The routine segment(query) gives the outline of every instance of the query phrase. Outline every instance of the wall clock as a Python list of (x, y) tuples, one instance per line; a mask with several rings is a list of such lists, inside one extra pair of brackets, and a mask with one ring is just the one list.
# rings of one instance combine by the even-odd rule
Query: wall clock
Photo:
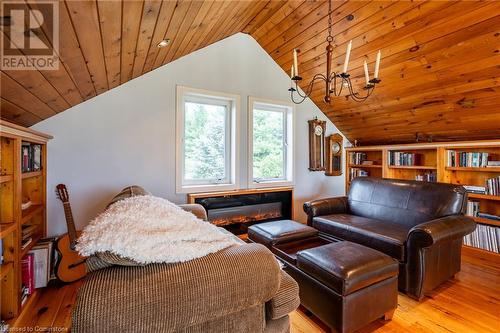
[(325, 175), (330, 176), (337, 176), (342, 175), (342, 159), (343, 137), (339, 134), (332, 134), (326, 138), (325, 161)]
[(326, 121), (318, 120), (317, 118), (308, 121), (309, 125), (309, 171), (325, 171), (324, 151), (325, 137), (326, 125)]

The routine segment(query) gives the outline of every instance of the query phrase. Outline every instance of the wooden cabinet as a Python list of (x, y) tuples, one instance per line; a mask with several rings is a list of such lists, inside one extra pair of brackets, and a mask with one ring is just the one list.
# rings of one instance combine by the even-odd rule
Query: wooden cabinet
[[(0, 303), (1, 309), (1, 318), (12, 323), (27, 312), (26, 309), (36, 300), (38, 293), (36, 292), (29, 296), (23, 304), (21, 304), (21, 259), (35, 245), (38, 240), (46, 235), (46, 167), (47, 153), (46, 144), (50, 136), (0, 120), (0, 235), (2, 242), (4, 260), (0, 267), (1, 287)], [(40, 170), (23, 173), (21, 169), (22, 163), (21, 146), (28, 143), (40, 145), (41, 151), (41, 159)], [(22, 232), (23, 226), (33, 226), (32, 241), (22, 249)], [(22, 203), (23, 197), (30, 199), (32, 204), (29, 208), (22, 210)]]
[[(495, 178), (500, 176), (500, 167), (470, 167), (450, 166), (449, 160), (449, 151), (457, 151), (465, 153), (488, 153), (496, 160), (500, 160), (500, 141), (495, 140), (479, 141), (430, 143), (357, 147), (346, 149), (346, 192), (348, 191), (352, 178), (361, 175), (384, 178), (414, 180), (429, 180), (454, 184), (484, 186), (487, 179)], [(469, 200), (479, 202), (480, 212), (500, 216), (500, 195), (493, 195), (469, 193)], [(478, 217), (473, 217), (477, 223), (493, 227), (500, 227), (500, 221)]]

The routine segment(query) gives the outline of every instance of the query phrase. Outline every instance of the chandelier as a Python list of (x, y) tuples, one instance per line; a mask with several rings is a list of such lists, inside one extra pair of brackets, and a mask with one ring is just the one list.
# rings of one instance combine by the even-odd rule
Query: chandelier
[[(290, 91), (292, 103), (299, 104), (311, 95), (315, 82), (322, 81), (325, 83), (325, 91), (324, 102), (330, 104), (332, 94), (335, 96), (340, 96), (344, 88), (348, 89), (349, 95), (355, 102), (364, 102), (372, 93), (376, 85), (381, 81), (379, 78), (379, 70), (381, 54), (380, 50), (378, 51), (375, 64), (374, 77), (370, 79), (367, 62), (364, 62), (365, 85), (363, 94), (354, 91), (350, 77), (347, 71), (352, 45), (352, 39), (348, 44), (342, 73), (331, 72), (331, 61), (333, 51), (332, 20), (331, 0), (329, 1), (328, 35), (326, 39), (327, 44), (326, 49), (327, 60), (326, 67), (326, 75), (320, 74), (315, 74), (310, 82), (304, 90), (299, 89), (298, 83), (303, 79), (299, 76), (298, 63), (298, 49), (293, 49), (293, 63), (290, 74), (291, 82), (291, 87), (287, 90)], [(296, 101), (294, 95), (299, 95)]]

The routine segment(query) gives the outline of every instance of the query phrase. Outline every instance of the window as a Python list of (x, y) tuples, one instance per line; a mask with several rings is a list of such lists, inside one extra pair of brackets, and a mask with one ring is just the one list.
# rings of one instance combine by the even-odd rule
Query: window
[(182, 87), (177, 87), (177, 166), (176, 185), (178, 193), (233, 189), (237, 187), (236, 162), (236, 130), (239, 102), (239, 96)]
[(251, 97), (249, 100), (249, 163), (248, 170), (250, 187), (263, 187), (268, 186), (289, 185), (293, 183), (293, 106), (284, 102), (276, 102), (257, 99)]

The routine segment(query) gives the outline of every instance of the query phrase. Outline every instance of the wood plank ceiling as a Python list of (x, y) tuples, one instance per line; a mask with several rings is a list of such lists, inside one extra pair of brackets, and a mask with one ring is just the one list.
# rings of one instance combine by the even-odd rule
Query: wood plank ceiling
[[(344, 60), (347, 41), (354, 40), (349, 70), (356, 88), (364, 84), (362, 65), (366, 58), (372, 70), (377, 49), (382, 49), (381, 82), (370, 99), (363, 103), (356, 103), (342, 96), (334, 98), (330, 106), (322, 103), (324, 86), (317, 85), (311, 97), (316, 104), (351, 141), (357, 140), (362, 144), (401, 142), (414, 142), (417, 134), (421, 139), (433, 141), (493, 138), (500, 138), (500, 2), (456, 1), (334, 1), (334, 70), (339, 71)], [(291, 67), (293, 47), (300, 49), (299, 66), (305, 84), (315, 73), (324, 73), (326, 65), (325, 47), (328, 7), (327, 1), (191, 1), (187, 0), (169, 1), (146, 0), (142, 1), (97, 0), (81, 1), (60, 1), (60, 46), (58, 55), (62, 65), (57, 71), (37, 71), (5, 70), (1, 71), (1, 117), (22, 125), (29, 126), (203, 47), (239, 32), (250, 34), (287, 73)], [(50, 41), (48, 27), (43, 25), (37, 35)], [(156, 43), (167, 37), (172, 41), (166, 48), (158, 48)], [(27, 1), (26, 6), (37, 8), (36, 3)]]

